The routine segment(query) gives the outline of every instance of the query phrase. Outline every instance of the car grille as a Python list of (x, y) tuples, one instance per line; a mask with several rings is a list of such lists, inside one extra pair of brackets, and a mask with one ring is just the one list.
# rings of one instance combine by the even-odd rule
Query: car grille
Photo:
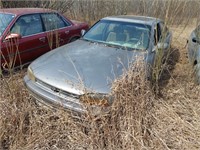
[(40, 100), (47, 104), (49, 104), (48, 103), (54, 107), (58, 106), (59, 107), (61, 106), (67, 109), (72, 110), (79, 112), (83, 112), (84, 111), (84, 107), (83, 106), (80, 102), (79, 98), (80, 96), (75, 94), (64, 91), (56, 88), (38, 79), (36, 79), (36, 82), (35, 82), (38, 88), (40, 88), (44, 90), (50, 94), (54, 95), (55, 99), (53, 100), (47, 101), (49, 100), (43, 100), (43, 98), (40, 98)]
[(47, 89), (52, 91), (56, 93), (62, 94), (66, 96), (73, 97), (71, 98), (79, 99), (79, 95), (78, 95), (68, 92), (62, 90), (54, 87), (38, 79), (36, 79), (36, 82), (41, 85)]

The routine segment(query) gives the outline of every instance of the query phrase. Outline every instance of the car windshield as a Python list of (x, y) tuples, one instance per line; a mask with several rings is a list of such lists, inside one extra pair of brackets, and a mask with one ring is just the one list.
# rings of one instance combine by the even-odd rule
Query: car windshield
[(0, 13), (0, 35), (1, 37), (3, 33), (6, 28), (12, 20), (13, 20), (14, 16), (15, 15), (11, 14)]
[(83, 37), (83, 39), (94, 42), (98, 42), (106, 44), (112, 46), (120, 46), (120, 47), (128, 49), (145, 50), (148, 48), (149, 42), (150, 33), (151, 27), (148, 25), (136, 23), (123, 22), (117, 21), (103, 20), (101, 20), (93, 26)]

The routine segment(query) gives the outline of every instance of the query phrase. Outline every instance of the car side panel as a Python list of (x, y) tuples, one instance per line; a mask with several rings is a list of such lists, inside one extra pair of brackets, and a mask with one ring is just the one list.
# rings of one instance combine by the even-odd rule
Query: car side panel
[[(2, 60), (3, 63), (7, 63), (6, 62), (10, 64), (10, 68), (12, 66), (16, 66), (29, 62), (33, 60), (45, 52), (49, 51), (49, 47), (47, 41), (46, 34), (45, 34), (41, 24), (40, 17), (38, 13), (34, 14), (29, 14), (18, 16), (12, 24), (4, 35), (4, 39), (2, 39), (2, 49), (1, 47), (3, 59)], [(9, 33), (15, 33), (20, 34), (21, 38), (17, 39), (13, 39), (5, 40), (6, 35), (9, 35)], [(24, 20), (24, 23), (19, 24), (20, 20)], [(30, 21), (32, 17), (38, 20), (34, 20)], [(28, 21), (30, 22), (25, 22), (26, 19), (30, 20)], [(22, 30), (22, 29), (26, 29), (27, 30)]]
[[(23, 37), (21, 39), (9, 41), (6, 41), (2, 43), (2, 52), (5, 57), (7, 61), (11, 61), (16, 65), (20, 65), (27, 62), (31, 61), (39, 56), (45, 52), (46, 52), (49, 50), (49, 46), (46, 39), (46, 34), (44, 33), (40, 33), (40, 34)], [(42, 40), (43, 39), (45, 40)]]
[[(71, 38), (75, 36), (76, 36), (80, 37), (80, 33), (78, 34), (79, 33), (75, 30), (73, 29), (75, 29), (74, 26), (67, 26), (67, 27), (60, 29), (56, 30), (55, 33), (55, 39), (57, 42), (56, 44), (60, 43), (59, 44), (60, 47), (61, 46), (68, 43), (69, 43)], [(59, 46), (57, 45), (56, 46), (55, 48)]]
[[(15, 17), (15, 19), (9, 24), (1, 38), (1, 55), (0, 59), (1, 63), (5, 64), (6, 62), (12, 64), (11, 66), (17, 66), (33, 60), (43, 54), (55, 48), (68, 43), (72, 38), (76, 37), (80, 37), (82, 27), (84, 29), (85, 29), (82, 22), (82, 24), (78, 24), (78, 25), (67, 19), (63, 16), (59, 14), (63, 20), (64, 20), (69, 23), (69, 25), (65, 27), (58, 29), (50, 31), (45, 31), (44, 24), (42, 23), (43, 28), (42, 32), (35, 34), (23, 36), (22, 34), (22, 38), (9, 40), (5, 40), (6, 36), (10, 33), (15, 24), (20, 18), (20, 17), (30, 15), (40, 15), (40, 19), (42, 13), (38, 13), (36, 12), (32, 14), (19, 15)], [(29, 23), (31, 28), (31, 26), (37, 28), (37, 26), (35, 26), (36, 22), (34, 20), (33, 22)], [(84, 24), (86, 27), (88, 30), (88, 25)], [(27, 31), (31, 31), (29, 27)], [(56, 12), (47, 12), (49, 13), (54, 13)]]
[(72, 25), (65, 27), (67, 28), (61, 29), (59, 31), (60, 45), (63, 45), (68, 43), (74, 40), (75, 39), (80, 38), (81, 36), (81, 31), (82, 29), (87, 30), (88, 30), (89, 26), (85, 23), (79, 22), (77, 21), (74, 23), (65, 17), (63, 17), (64, 20), (70, 24)]

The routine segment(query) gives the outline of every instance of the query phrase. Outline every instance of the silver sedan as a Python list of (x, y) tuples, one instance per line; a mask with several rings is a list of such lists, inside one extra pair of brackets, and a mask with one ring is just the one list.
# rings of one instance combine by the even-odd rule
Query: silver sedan
[[(82, 31), (83, 35), (82, 38), (76, 41), (58, 48), (49, 52), (32, 62), (28, 68), (28, 72), (24, 79), (25, 84), (32, 95), (38, 101), (49, 106), (56, 107), (63, 107), (69, 110), (82, 113), (86, 111), (86, 110), (81, 101), (83, 96), (87, 96), (90, 104), (94, 111), (101, 109), (103, 109), (112, 103), (112, 99), (108, 95), (111, 91), (112, 82), (122, 74), (125, 67), (127, 69), (130, 64), (133, 64), (137, 56), (142, 56), (146, 65), (150, 68), (154, 65), (156, 57), (156, 53), (158, 49), (162, 49), (163, 53), (161, 54), (165, 55), (171, 44), (171, 32), (169, 32), (163, 21), (156, 18), (140, 16), (114, 16), (112, 17), (107, 17), (100, 20), (95, 24), (86, 32)], [(149, 70), (146, 77), (151, 78), (151, 69), (146, 69)]]

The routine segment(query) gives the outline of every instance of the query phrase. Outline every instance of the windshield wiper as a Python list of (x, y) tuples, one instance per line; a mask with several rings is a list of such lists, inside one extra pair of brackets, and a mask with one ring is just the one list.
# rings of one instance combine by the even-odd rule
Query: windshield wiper
[(79, 39), (82, 40), (90, 42), (94, 42), (92, 41), (87, 39), (81, 38)]
[(109, 47), (118, 48), (119, 50), (119, 48), (123, 50), (133, 51), (134, 50), (139, 50), (141, 49), (136, 49), (132, 48), (119, 45), (115, 45), (110, 43), (105, 43), (105, 45)]
[(80, 39), (86, 41), (93, 43), (95, 43), (106, 44), (104, 42), (92, 40), (83, 38)]

